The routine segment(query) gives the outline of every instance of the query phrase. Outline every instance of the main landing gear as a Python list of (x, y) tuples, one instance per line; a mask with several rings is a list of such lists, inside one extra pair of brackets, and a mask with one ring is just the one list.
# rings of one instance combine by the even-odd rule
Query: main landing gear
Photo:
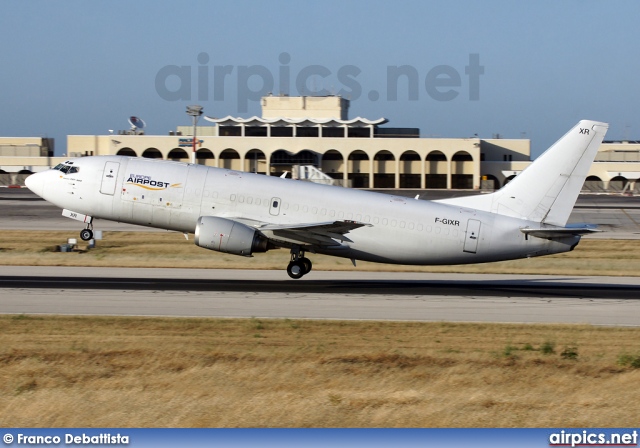
[(304, 256), (304, 251), (299, 248), (292, 248), (291, 251), (291, 260), (287, 267), (287, 272), (290, 277), (294, 279), (299, 279), (308, 273), (312, 270), (312, 261)]
[(84, 241), (88, 241), (92, 239), (93, 237), (93, 226), (92, 222), (91, 222), (87, 224), (87, 228), (83, 229), (80, 233), (80, 238)]

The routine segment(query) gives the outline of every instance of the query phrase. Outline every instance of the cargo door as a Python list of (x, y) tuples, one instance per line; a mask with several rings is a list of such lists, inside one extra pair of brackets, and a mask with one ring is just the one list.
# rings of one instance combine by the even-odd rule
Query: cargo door
[(481, 226), (481, 222), (478, 220), (471, 219), (468, 220), (463, 251), (469, 253), (476, 253), (477, 249), (480, 231)]

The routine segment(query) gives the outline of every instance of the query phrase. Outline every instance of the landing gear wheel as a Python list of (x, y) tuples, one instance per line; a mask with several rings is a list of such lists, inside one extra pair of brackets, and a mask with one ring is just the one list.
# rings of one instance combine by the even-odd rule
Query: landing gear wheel
[(303, 257), (298, 260), (298, 261), (304, 265), (304, 271), (305, 269), (304, 276), (312, 270), (312, 264), (311, 260), (305, 257)]
[(80, 232), (80, 238), (84, 241), (88, 241), (92, 239), (93, 238), (93, 234), (92, 230), (88, 229), (85, 229)]
[(304, 276), (306, 272), (305, 269), (305, 265), (300, 261), (291, 261), (287, 267), (287, 272), (289, 276), (293, 279), (299, 279)]
[(293, 247), (291, 250), (291, 260), (287, 268), (287, 272), (290, 277), (294, 279), (299, 279), (310, 272), (312, 268), (312, 263), (309, 259), (304, 256), (305, 252), (299, 247)]

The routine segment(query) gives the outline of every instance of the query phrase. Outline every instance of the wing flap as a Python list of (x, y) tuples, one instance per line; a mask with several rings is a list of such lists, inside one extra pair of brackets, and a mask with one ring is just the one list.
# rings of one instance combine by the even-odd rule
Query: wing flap
[(267, 236), (273, 235), (273, 239), (283, 239), (287, 242), (290, 242), (323, 246), (339, 246), (346, 242), (353, 242), (345, 235), (351, 231), (362, 227), (371, 226), (371, 224), (353, 221), (330, 221), (326, 222), (305, 224), (265, 224), (257, 227), (257, 229)]
[(356, 221), (346, 220), (341, 220), (312, 223), (288, 224), (279, 224), (267, 223), (251, 219), (239, 217), (226, 217), (230, 219), (237, 221), (254, 228), (259, 231), (268, 238), (278, 242), (293, 244), (310, 245), (329, 247), (341, 246), (345, 242), (353, 242), (345, 235), (351, 231), (363, 227), (371, 227), (371, 224)]

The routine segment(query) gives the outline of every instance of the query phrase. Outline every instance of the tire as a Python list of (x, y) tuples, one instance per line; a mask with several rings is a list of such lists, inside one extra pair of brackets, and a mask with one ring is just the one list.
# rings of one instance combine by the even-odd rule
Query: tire
[(311, 260), (305, 257), (304, 257), (299, 260), (304, 266), (305, 272), (304, 276), (312, 270), (312, 264)]
[(305, 265), (299, 261), (295, 261), (297, 262), (290, 262), (288, 266), (287, 267), (287, 272), (289, 276), (293, 279), (299, 279), (305, 275)]
[(84, 241), (88, 241), (92, 239), (93, 237), (93, 232), (89, 229), (85, 229), (80, 232), (80, 238)]

